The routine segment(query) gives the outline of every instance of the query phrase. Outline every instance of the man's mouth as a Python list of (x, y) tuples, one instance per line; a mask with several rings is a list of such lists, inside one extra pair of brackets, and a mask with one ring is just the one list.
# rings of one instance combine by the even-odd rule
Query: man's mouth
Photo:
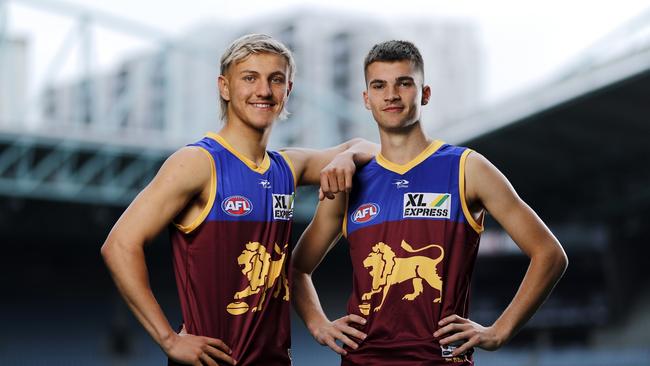
[(257, 103), (250, 103), (253, 107), (261, 109), (269, 109), (276, 105), (274, 103), (264, 102), (259, 102)]
[(402, 106), (390, 106), (383, 109), (384, 112), (400, 112), (405, 108)]

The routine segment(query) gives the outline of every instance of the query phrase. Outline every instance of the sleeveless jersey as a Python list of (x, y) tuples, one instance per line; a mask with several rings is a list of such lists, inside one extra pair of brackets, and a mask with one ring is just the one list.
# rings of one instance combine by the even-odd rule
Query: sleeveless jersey
[(347, 349), (348, 355), (343, 357), (341, 365), (473, 365), (471, 354), (452, 358), (448, 348), (443, 349), (433, 335), (438, 328), (438, 321), (452, 314), (467, 317), (469, 304), (470, 281), (477, 253), (482, 225), (474, 220), (465, 202), (464, 181), (464, 163), (470, 150), (436, 141), (409, 163), (402, 165), (391, 163), (380, 155), (357, 172), (346, 210), (342, 231), (349, 242), (353, 271), (353, 291), (348, 303), (348, 313), (363, 316), (368, 322), (360, 329), (368, 335), (357, 350)]
[(194, 144), (207, 154), (212, 162), (211, 189), (208, 203), (197, 219), (188, 226), (176, 225), (171, 230), (174, 268), (184, 323), (188, 333), (222, 339), (232, 350), (232, 357), (241, 365), (290, 365), (290, 315), (288, 266), (291, 250), (289, 246), (295, 183), (295, 175), (290, 161), (280, 153), (268, 151), (260, 167), (236, 151), (219, 135), (210, 132), (206, 137)]

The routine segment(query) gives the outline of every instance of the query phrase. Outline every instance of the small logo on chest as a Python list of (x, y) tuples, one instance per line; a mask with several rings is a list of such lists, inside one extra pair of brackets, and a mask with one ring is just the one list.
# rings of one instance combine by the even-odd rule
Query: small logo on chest
[(404, 179), (397, 179), (393, 181), (393, 183), (396, 187), (397, 189), (404, 188), (408, 188), (410, 183), (408, 180)]
[(289, 220), (293, 217), (294, 205), (294, 194), (289, 195), (283, 194), (273, 194), (273, 220)]
[(403, 203), (403, 218), (413, 217), (422, 218), (450, 218), (451, 202), (451, 194), (447, 193), (405, 193)]
[(266, 189), (270, 189), (271, 187), (271, 182), (267, 180), (263, 179), (261, 179), (260, 178), (259, 183), (262, 187), (262, 188)]
[(222, 210), (227, 214), (231, 216), (244, 216), (252, 212), (253, 208), (251, 201), (247, 198), (243, 196), (239, 195), (227, 197), (222, 203)]

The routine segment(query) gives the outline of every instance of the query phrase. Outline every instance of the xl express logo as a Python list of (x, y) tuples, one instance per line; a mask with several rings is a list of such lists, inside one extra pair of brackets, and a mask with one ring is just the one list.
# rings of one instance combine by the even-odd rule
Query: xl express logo
[(447, 193), (404, 193), (403, 210), (403, 218), (413, 217), (422, 218), (450, 218), (451, 194)]
[(352, 221), (359, 224), (368, 222), (375, 218), (378, 214), (380, 210), (379, 204), (371, 203), (365, 203), (360, 206), (352, 213), (351, 218)]
[(289, 195), (285, 194), (273, 194), (273, 220), (289, 220), (293, 217), (294, 207), (294, 194)]
[(231, 196), (225, 199), (224, 200), (221, 205), (223, 211), (227, 214), (231, 216), (243, 216), (247, 215), (252, 212), (253, 208), (252, 204), (248, 198), (238, 195), (234, 195), (236, 196)]

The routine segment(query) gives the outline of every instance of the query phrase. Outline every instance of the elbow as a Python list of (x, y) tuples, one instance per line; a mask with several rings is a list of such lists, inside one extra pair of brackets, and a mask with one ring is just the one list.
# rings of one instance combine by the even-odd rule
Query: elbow
[(113, 247), (110, 241), (107, 239), (103, 244), (100, 249), (100, 253), (105, 262), (107, 260), (111, 253)]
[(124, 242), (115, 237), (109, 236), (103, 244), (100, 249), (100, 253), (106, 265), (110, 267), (111, 263), (115, 262), (114, 258), (123, 257), (125, 253), (127, 253), (129, 249)]
[(556, 249), (553, 253), (552, 258), (552, 264), (553, 272), (557, 274), (558, 279), (562, 277), (566, 270), (569, 262), (566, 253), (560, 244), (558, 242)]

